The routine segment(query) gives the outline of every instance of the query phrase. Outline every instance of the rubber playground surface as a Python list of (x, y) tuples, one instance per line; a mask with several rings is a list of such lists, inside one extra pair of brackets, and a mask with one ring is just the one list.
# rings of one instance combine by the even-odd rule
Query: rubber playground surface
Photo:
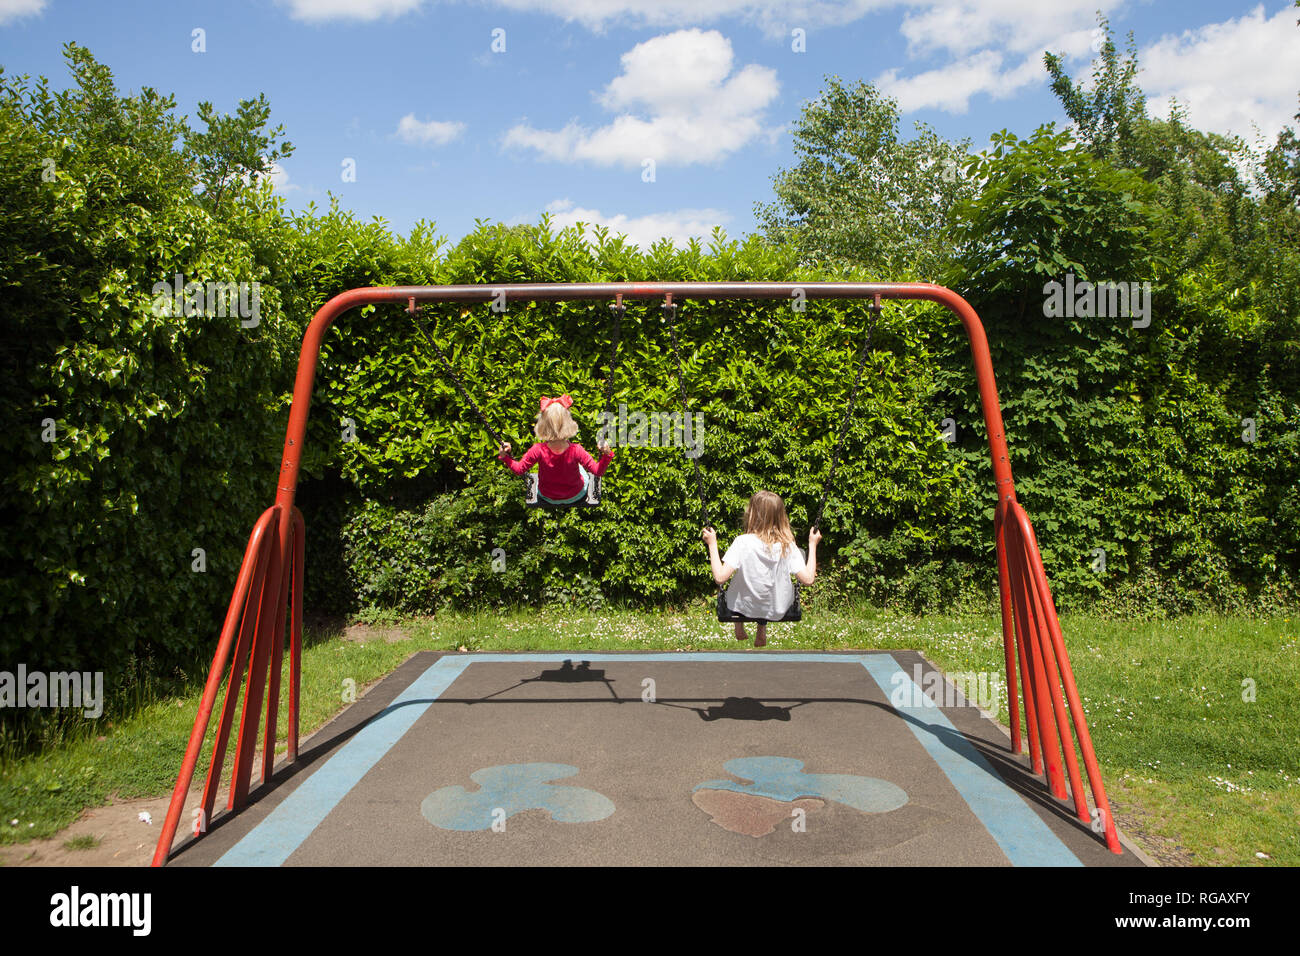
[(916, 652), (417, 654), (304, 743), (298, 763), (252, 793), (250, 805), (234, 817), (218, 813), (208, 834), (180, 845), (168, 865), (945, 865), (1142, 866), (1134, 852), (1115, 855), (1029, 772), (1027, 757), (1010, 755), (1006, 733), (949, 688), (938, 706), (923, 693), (936, 687), (933, 667)]

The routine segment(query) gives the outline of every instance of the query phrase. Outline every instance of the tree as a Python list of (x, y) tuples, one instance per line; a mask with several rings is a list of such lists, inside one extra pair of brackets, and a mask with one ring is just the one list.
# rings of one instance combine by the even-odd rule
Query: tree
[[(1300, 139), (1292, 127), (1286, 127), (1279, 133), (1275, 143), (1266, 154), (1262, 169), (1262, 181), (1265, 191), (1266, 203), (1281, 210), (1300, 208)], [(1300, 124), (1300, 111), (1294, 117)]]
[(1027, 295), (1039, 299), (1043, 282), (1070, 273), (1087, 280), (1149, 278), (1148, 251), (1161, 245), (1155, 238), (1154, 211), (1148, 202), (1154, 191), (1135, 171), (1118, 168), (1078, 144), (1069, 132), (1058, 131), (1049, 123), (1024, 141), (1005, 130), (991, 136), (992, 149), (971, 161), (970, 175), (984, 184), (979, 196), (961, 206), (957, 237), (961, 253), (949, 280), (969, 290), (974, 299), (992, 304)]
[[(1243, 172), (1261, 163), (1241, 138), (1193, 129), (1184, 108), (1175, 103), (1166, 120), (1147, 116), (1145, 96), (1135, 81), (1140, 68), (1132, 33), (1126, 55), (1118, 54), (1107, 18), (1099, 15), (1099, 28), (1105, 36), (1097, 59), (1093, 62), (1091, 86), (1073, 82), (1065, 71), (1062, 56), (1049, 53), (1044, 57), (1052, 88), (1075, 127), (1076, 137), (1093, 156), (1125, 169), (1134, 170), (1156, 189), (1151, 201), (1161, 217), (1166, 241), (1161, 255), (1171, 272), (1186, 271), (1212, 262), (1235, 272), (1240, 284), (1248, 284), (1275, 256), (1272, 246), (1274, 230), (1261, 219), (1262, 211)], [(1286, 146), (1277, 147), (1257, 179), (1270, 183), (1269, 174), (1279, 181), (1278, 192), (1285, 195)]]
[(1107, 17), (1099, 16), (1099, 27), (1104, 36), (1098, 60), (1094, 60), (1092, 89), (1073, 82), (1065, 70), (1062, 56), (1048, 52), (1043, 57), (1052, 81), (1051, 88), (1060, 100), (1067, 114), (1076, 127), (1080, 138), (1094, 154), (1130, 168), (1136, 165), (1133, 154), (1135, 127), (1146, 119), (1145, 97), (1134, 81), (1138, 70), (1136, 46), (1131, 31), (1128, 37), (1128, 52), (1122, 57), (1118, 54)]
[(254, 100), (240, 100), (236, 115), (218, 114), (210, 102), (200, 102), (197, 114), (206, 126), (206, 132), (187, 130), (185, 138), (185, 154), (196, 164), (205, 202), (214, 215), (218, 214), (223, 200), (229, 195), (251, 186), (257, 179), (270, 173), (277, 162), (291, 155), (294, 148), (290, 142), (275, 142), (284, 132), (283, 125), (265, 131), (270, 115), (270, 105), (263, 93)]
[(792, 242), (804, 263), (819, 261), (861, 267), (882, 278), (934, 278), (950, 259), (949, 234), (954, 206), (974, 190), (962, 173), (970, 141), (945, 141), (924, 124), (917, 124), (917, 136), (903, 143), (898, 138), (899, 109), (896, 101), (881, 94), (873, 85), (861, 81), (851, 88), (832, 75), (820, 97), (805, 106), (793, 132), (797, 165), (774, 176), (775, 202), (754, 206), (764, 234), (769, 240)]
[[(1293, 227), (1296, 219), (1295, 213), (1300, 211), (1300, 139), (1293, 128), (1285, 127), (1279, 134), (1274, 145), (1267, 153), (1261, 166), (1261, 182), (1265, 191), (1267, 205), (1275, 212), (1294, 214), (1287, 217)], [(1300, 124), (1300, 110), (1293, 117)], [(1300, 9), (1300, 0), (1296, 0), (1296, 7)]]

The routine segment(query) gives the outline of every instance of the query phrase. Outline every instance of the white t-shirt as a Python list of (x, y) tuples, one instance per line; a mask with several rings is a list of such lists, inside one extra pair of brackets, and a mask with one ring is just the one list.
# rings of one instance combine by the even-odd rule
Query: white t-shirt
[(737, 569), (731, 579), (726, 592), (726, 602), (729, 609), (747, 617), (770, 619), (780, 619), (793, 603), (794, 593), (791, 576), (805, 569), (805, 559), (799, 548), (793, 544), (786, 545), (784, 557), (780, 545), (770, 545), (760, 540), (756, 535), (746, 533), (736, 538), (721, 559), (724, 564)]

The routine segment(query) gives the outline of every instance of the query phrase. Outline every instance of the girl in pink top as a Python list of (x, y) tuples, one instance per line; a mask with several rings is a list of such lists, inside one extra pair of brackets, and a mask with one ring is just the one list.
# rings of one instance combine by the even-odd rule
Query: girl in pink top
[(525, 475), (535, 463), (538, 467), (538, 496), (553, 504), (571, 504), (586, 496), (590, 476), (602, 476), (613, 456), (609, 443), (602, 439), (597, 446), (602, 455), (598, 463), (579, 445), (570, 441), (579, 430), (569, 410), (572, 404), (571, 396), (565, 395), (556, 398), (542, 397), (534, 431), (539, 441), (530, 448), (518, 462), (513, 459), (509, 442), (502, 444), (498, 459), (517, 475)]

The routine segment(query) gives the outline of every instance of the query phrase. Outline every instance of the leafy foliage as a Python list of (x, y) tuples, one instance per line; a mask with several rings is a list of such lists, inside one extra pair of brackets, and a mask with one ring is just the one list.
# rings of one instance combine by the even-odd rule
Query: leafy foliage
[(905, 141), (898, 136), (899, 112), (897, 102), (881, 94), (873, 85), (860, 81), (849, 88), (837, 77), (827, 77), (827, 88), (804, 109), (793, 130), (797, 166), (778, 172), (773, 181), (776, 202), (756, 205), (755, 211), (767, 239), (793, 243), (803, 260), (861, 267), (876, 280), (934, 278), (950, 261), (949, 229), (957, 203), (973, 194), (973, 183), (959, 174), (967, 159), (968, 140), (952, 144), (923, 124), (917, 124), (915, 137)]
[(1065, 69), (1063, 58), (1059, 54), (1045, 53), (1044, 62), (1052, 81), (1051, 86), (1081, 137), (1098, 157), (1126, 167), (1137, 165), (1139, 161), (1134, 153), (1138, 127), (1146, 121), (1145, 98), (1135, 81), (1138, 70), (1136, 46), (1132, 33), (1129, 33), (1127, 54), (1120, 54), (1112, 36), (1108, 19), (1099, 14), (1099, 27), (1104, 38), (1094, 67), (1091, 87), (1072, 81)]
[[(491, 441), (400, 309), (375, 310), (375, 321), (343, 320), (322, 361), (311, 443), (331, 449), (331, 460), (315, 462), (326, 481), (332, 467), (368, 501), (346, 526), (348, 579), (344, 604), (389, 603), (415, 612), (468, 600), (536, 602), (571, 591), (574, 581), (598, 582), (602, 598), (639, 603), (684, 600), (709, 591), (707, 568), (700, 559), (699, 507), (683, 434), (667, 433), (668, 447), (622, 447), (616, 455), (600, 512), (543, 516), (523, 509), (519, 482), (495, 461)], [(868, 317), (864, 307), (811, 302), (802, 313), (783, 303), (688, 302), (677, 318), (689, 412), (702, 416), (706, 496), (712, 521), (735, 534), (744, 503), (761, 486), (786, 496), (795, 525), (805, 527), (821, 493)], [(937, 425), (924, 411), (927, 379), (924, 347), (901, 309), (888, 312), (877, 333), (872, 359), (824, 525), (840, 539), (833, 549), (891, 528), (914, 548), (935, 538), (926, 529), (950, 512), (960, 469), (946, 460)], [(527, 444), (539, 394), (570, 393), (588, 446), (596, 441), (609, 361), (609, 321), (606, 303), (520, 303), (497, 315), (486, 306), (443, 308), (434, 334), (476, 402), (521, 452)], [(577, 226), (554, 234), (545, 220), (534, 228), (483, 224), (419, 279), (426, 282), (489, 284), (525, 281), (624, 281), (643, 276), (663, 281), (814, 280), (831, 276), (795, 268), (788, 250), (715, 236), (707, 252), (697, 244), (678, 251), (665, 242), (643, 253), (605, 235), (588, 244)], [(623, 320), (620, 358), (611, 401), (627, 439), (639, 415), (680, 417), (675, 361), (659, 305), (631, 304)], [(492, 571), (492, 550), (505, 551), (505, 571)], [(345, 441), (343, 419), (354, 421), (356, 441)], [(864, 572), (875, 562), (865, 549), (858, 559)]]
[[(80, 46), (66, 48), (75, 85), (54, 95), (45, 83), (0, 75), (0, 395), (8, 425), (0, 437), (0, 453), (9, 464), (0, 480), (0, 559), (5, 569), (0, 585), (0, 659), (39, 669), (107, 670), (111, 688), (135, 668), (163, 673), (189, 662), (207, 641), (231, 586), (252, 522), (264, 506), (299, 327), (285, 320), (268, 265), (252, 247), (195, 201), (193, 167), (175, 145), (186, 132), (169, 99), (147, 89), (125, 98), (117, 93), (110, 73)], [(176, 309), (173, 292), (179, 282), (260, 283), (260, 310), (248, 323), (205, 295)], [(242, 205), (250, 221), (267, 214), (269, 188), (248, 192)]]
[(204, 131), (190, 131), (186, 138), (186, 153), (198, 167), (205, 202), (214, 216), (220, 213), (222, 202), (231, 192), (252, 187), (258, 177), (270, 174), (278, 161), (293, 154), (293, 145), (287, 142), (276, 144), (275, 140), (283, 131), (283, 127), (263, 131), (270, 118), (270, 106), (263, 93), (255, 100), (241, 100), (234, 116), (219, 115), (209, 101), (198, 103), (198, 115), (208, 128)]
[[(985, 184), (980, 197), (962, 211), (963, 256), (949, 281), (966, 292), (984, 320), (998, 377), (1019, 497), (1035, 522), (1050, 576), (1062, 604), (1113, 597), (1118, 583), (1157, 580), (1172, 582), (1161, 602), (1169, 610), (1245, 605), (1267, 585), (1294, 593), (1300, 547), (1300, 526), (1294, 522), (1294, 488), (1300, 473), (1288, 450), (1297, 440), (1295, 319), (1288, 320), (1290, 345), (1271, 341), (1264, 329), (1279, 331), (1207, 265), (1190, 271), (1169, 261), (1160, 193), (1135, 172), (1116, 168), (1048, 127), (1023, 142), (1003, 132), (970, 168)], [(1148, 324), (1094, 311), (1047, 315), (1048, 282), (1064, 283), (1068, 272), (1080, 281), (1150, 284)], [(968, 421), (978, 420), (977, 396), (956, 371), (962, 343), (951, 340), (944, 360), (946, 391)], [(964, 450), (975, 455), (985, 441), (977, 429), (965, 433)], [(1096, 548), (1105, 551), (1105, 573), (1099, 573)], [(1247, 420), (1273, 433), (1248, 432)]]

